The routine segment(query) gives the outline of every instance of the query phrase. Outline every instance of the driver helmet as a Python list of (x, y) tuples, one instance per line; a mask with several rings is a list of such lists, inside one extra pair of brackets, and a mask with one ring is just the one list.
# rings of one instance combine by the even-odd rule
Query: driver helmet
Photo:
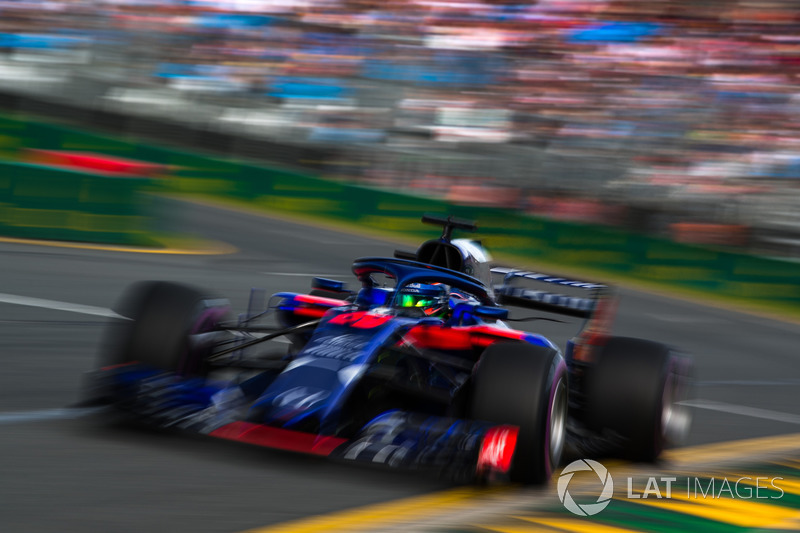
[(415, 283), (411, 283), (401, 288), (399, 292), (398, 306), (402, 308), (413, 308), (421, 311), (427, 316), (440, 316), (446, 313), (448, 309), (449, 296), (446, 286), (438, 283), (434, 284)]

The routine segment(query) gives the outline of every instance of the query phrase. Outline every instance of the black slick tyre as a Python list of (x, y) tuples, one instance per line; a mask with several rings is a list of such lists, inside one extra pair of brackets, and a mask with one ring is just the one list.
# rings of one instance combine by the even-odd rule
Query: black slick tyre
[(107, 343), (107, 352), (103, 358), (107, 365), (137, 362), (163, 370), (172, 371), (185, 376), (205, 376), (208, 371), (207, 359), (212, 344), (193, 342), (192, 337), (217, 330), (218, 324), (228, 319), (230, 311), (226, 300), (216, 299), (193, 287), (169, 282), (153, 281), (137, 283), (128, 288), (117, 306), (117, 312), (129, 319), (114, 329), (112, 342)]
[(472, 419), (519, 426), (519, 435), (509, 474), (511, 481), (529, 484), (546, 482), (561, 460), (565, 444), (568, 395), (567, 371), (563, 357), (554, 349), (518, 342), (500, 342), (491, 345), (485, 350), (474, 372), (470, 410)]
[(642, 461), (655, 461), (666, 446), (678, 445), (688, 430), (689, 420), (688, 408), (681, 405), (681, 401), (688, 397), (689, 379), (692, 361), (663, 344), (640, 339), (621, 337), (611, 337), (598, 353), (586, 384), (588, 412), (587, 422), (590, 427), (601, 434), (620, 441), (618, 455), (627, 459)]

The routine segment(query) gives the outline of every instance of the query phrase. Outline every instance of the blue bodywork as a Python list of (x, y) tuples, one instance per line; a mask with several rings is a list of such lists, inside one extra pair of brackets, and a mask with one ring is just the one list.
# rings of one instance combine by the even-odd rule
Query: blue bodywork
[(349, 393), (386, 345), (394, 337), (399, 338), (400, 333), (416, 323), (413, 319), (396, 317), (372, 328), (357, 328), (339, 324), (331, 324), (332, 318), (351, 312), (346, 309), (332, 309), (327, 313), (309, 341), (282, 373), (271, 384), (254, 404), (254, 410), (259, 411), (259, 423), (276, 424), (289, 428), (300, 426), (310, 417), (315, 417), (319, 431), (325, 434), (333, 434), (341, 416), (343, 405)]

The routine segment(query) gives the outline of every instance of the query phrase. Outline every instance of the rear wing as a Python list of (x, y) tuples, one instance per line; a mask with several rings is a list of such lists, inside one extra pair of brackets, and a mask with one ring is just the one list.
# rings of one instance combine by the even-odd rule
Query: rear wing
[[(611, 288), (603, 284), (568, 279), (547, 274), (502, 267), (491, 268), (491, 273), (503, 275), (503, 283), (493, 288), (499, 304), (511, 305), (588, 319), (593, 318), (599, 307), (600, 302), (612, 294)], [(534, 282), (554, 286), (554, 290), (537, 289), (526, 286), (534, 284)]]

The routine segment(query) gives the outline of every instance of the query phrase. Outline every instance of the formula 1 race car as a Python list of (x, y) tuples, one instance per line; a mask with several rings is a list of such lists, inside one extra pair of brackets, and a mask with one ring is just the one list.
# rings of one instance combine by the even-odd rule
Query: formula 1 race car
[[(636, 460), (654, 460), (665, 446), (678, 443), (688, 430), (689, 416), (681, 401), (686, 398), (691, 359), (665, 345), (644, 340), (609, 336), (616, 297), (609, 286), (507, 268), (491, 268), (489, 254), (478, 241), (451, 238), (453, 230), (476, 230), (473, 222), (426, 215), (422, 221), (443, 226), (442, 237), (423, 243), (416, 252), (396, 252), (395, 257), (366, 257), (355, 260), (352, 269), (361, 287), (349, 292), (343, 282), (315, 277), (310, 294), (280, 292), (267, 299), (263, 290), (252, 290), (248, 312), (232, 319), (228, 302), (191, 287), (169, 282), (141, 282), (128, 289), (116, 310), (128, 320), (119, 320), (97, 371), (91, 372), (91, 396), (150, 423), (268, 447), (404, 468), (433, 468), (460, 480), (508, 480), (526, 483), (544, 483), (568, 453), (577, 457), (620, 456)], [(562, 351), (545, 336), (509, 328), (509, 309), (500, 305), (529, 308), (581, 319), (583, 326)], [(279, 350), (269, 349), (277, 338), (285, 339)]]

